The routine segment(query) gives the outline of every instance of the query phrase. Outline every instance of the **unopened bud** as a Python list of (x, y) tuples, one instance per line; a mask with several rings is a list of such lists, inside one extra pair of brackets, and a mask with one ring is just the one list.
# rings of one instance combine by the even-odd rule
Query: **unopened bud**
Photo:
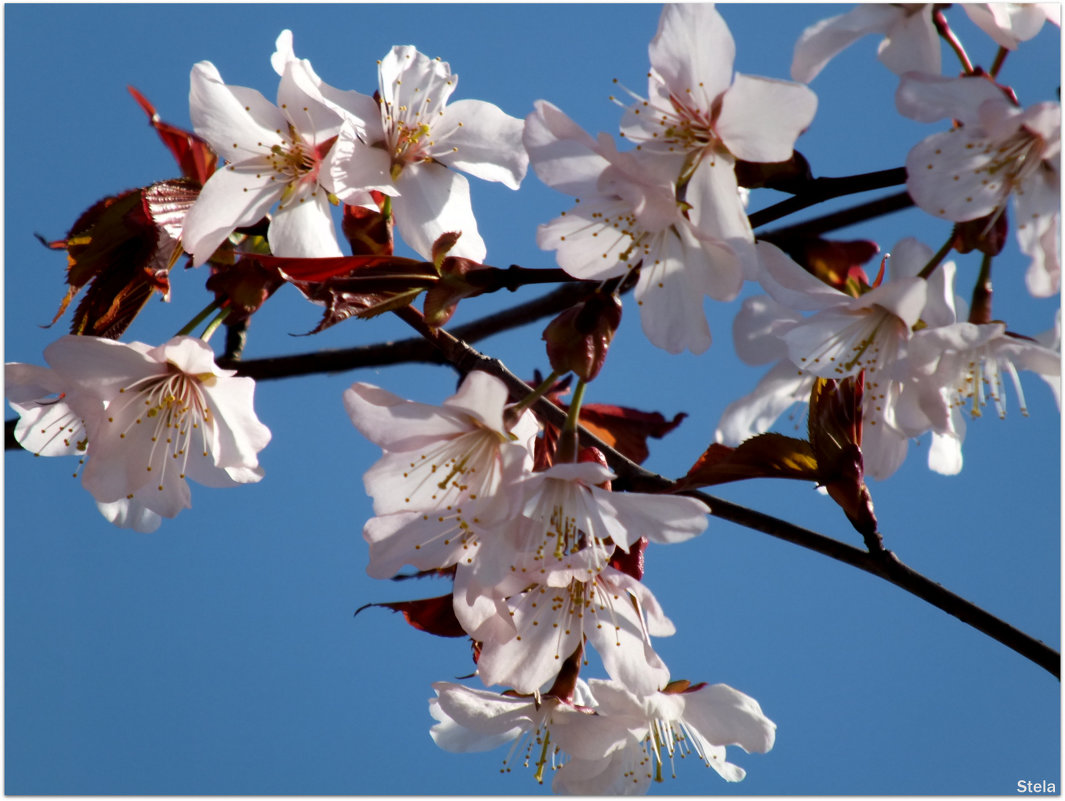
[(571, 371), (584, 381), (590, 381), (596, 377), (604, 364), (608, 349), (621, 318), (622, 305), (618, 297), (597, 292), (583, 302), (564, 311), (550, 323), (544, 331), (543, 338), (547, 343), (547, 352), (552, 368), (559, 372)]

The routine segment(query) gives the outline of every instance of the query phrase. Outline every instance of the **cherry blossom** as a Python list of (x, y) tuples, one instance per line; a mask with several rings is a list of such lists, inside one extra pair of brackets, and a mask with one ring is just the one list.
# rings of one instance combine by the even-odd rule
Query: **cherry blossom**
[(343, 401), (355, 427), (385, 453), (363, 476), (367, 493), (373, 498), (376, 517), (369, 519), (363, 533), (370, 545), (371, 560), (367, 572), (376, 577), (391, 577), (407, 562), (422, 570), (449, 566), (461, 559), (471, 562), (480, 544), (478, 535), (491, 523), (515, 514), (521, 497), (505, 491), (532, 468), (531, 441), (539, 428), (529, 411), (511, 425), (505, 419), (508, 390), (500, 380), (482, 371), (471, 371), (455, 394), (437, 406), (406, 400), (373, 385), (357, 382), (344, 392)]
[(95, 498), (100, 512), (113, 524), (145, 532), (156, 530), (163, 517), (172, 517), (190, 504), (186, 476), (209, 486), (228, 486), (256, 481), (263, 476), (255, 455), (269, 442), (270, 431), (258, 421), (251, 408), (253, 380), (233, 377), (233, 372), (218, 369), (206, 344), (196, 339), (181, 336), (159, 347), (84, 336), (67, 336), (50, 345), (43, 354), (53, 369), (14, 363), (5, 366), (8, 397), (21, 418), (15, 434), (21, 445), (42, 456), (75, 455), (89, 462), (82, 473), (82, 483)]
[(903, 400), (915, 404), (928, 419), (933, 435), (928, 467), (943, 474), (957, 474), (963, 466), (961, 449), (966, 430), (964, 410), (968, 409), (973, 418), (981, 417), (990, 402), (999, 417), (1004, 419), (1007, 408), (1007, 381), (1013, 385), (1021, 413), (1027, 415), (1027, 406), (1018, 373), (1020, 369), (1034, 371), (1054, 388), (1061, 381), (1060, 353), (1033, 340), (1010, 335), (1002, 323), (977, 324), (960, 322), (955, 324), (917, 331), (910, 344), (909, 361), (918, 377), (908, 385)]
[(193, 255), (194, 264), (203, 264), (236, 228), (258, 222), (276, 203), (278, 207), (269, 224), (268, 239), (273, 255), (299, 257), (325, 257), (342, 255), (337, 243), (331, 214), (329, 174), (324, 165), (343, 119), (323, 102), (319, 93), (308, 94), (307, 74), (299, 61), (288, 62), (280, 79), (276, 107), (254, 89), (226, 85), (212, 62), (197, 63), (191, 71), (190, 112), (195, 132), (206, 140), (226, 163), (208, 179), (185, 221), (182, 237), (184, 248)]
[[(486, 252), (471, 207), (468, 180), (456, 170), (517, 189), (527, 169), (528, 159), (521, 145), (523, 123), (490, 103), (471, 99), (447, 103), (459, 80), (445, 61), (432, 59), (408, 45), (394, 47), (379, 64), (379, 114), (364, 120), (348, 120), (340, 131), (330, 172), (337, 196), (347, 202), (360, 202), (369, 187), (389, 195), (399, 233), (407, 244), (425, 258), (432, 258), (432, 245), (441, 234), (458, 231), (462, 235), (449, 254), (483, 262)], [(380, 185), (382, 174), (388, 181)]]
[(709, 237), (726, 242), (739, 256), (750, 279), (757, 275), (752, 233), (734, 171), (736, 159), (754, 162), (783, 162), (791, 158), (796, 137), (811, 124), (817, 105), (816, 94), (801, 84), (732, 72), (735, 47), (730, 31), (713, 4), (668, 4), (662, 12), (657, 33), (649, 45), (650, 63), (648, 98), (629, 108), (622, 121), (622, 135), (648, 154), (663, 158), (677, 185), (684, 187), (682, 198), (690, 207), (690, 220)]
[(847, 13), (823, 20), (807, 28), (796, 43), (791, 70), (792, 79), (806, 83), (812, 81), (831, 59), (863, 36), (879, 33), (884, 36), (878, 47), (878, 59), (893, 72), (900, 75), (908, 71), (916, 71), (938, 75), (941, 71), (941, 50), (939, 38), (933, 20), (934, 4), (885, 4), (866, 3), (857, 6)]
[(1060, 218), (1060, 105), (1055, 102), (1041, 102), (1022, 110), (1007, 100), (998, 88), (982, 77), (944, 78), (914, 74), (904, 75), (895, 98), (900, 113), (925, 123), (948, 117), (961, 123), (948, 131), (931, 135), (911, 149), (907, 157), (907, 187), (916, 204), (931, 215), (958, 222), (1003, 213), (1008, 198), (1012, 196), (1017, 237), (1021, 250), (1032, 259), (1025, 278), (1030, 292), (1039, 298), (1057, 294), (1060, 287), (1060, 257), (1057, 235)]
[(606, 566), (616, 546), (626, 552), (642, 537), (661, 544), (682, 542), (701, 533), (706, 528), (708, 507), (697, 499), (679, 496), (609, 491), (601, 487), (617, 476), (608, 469), (594, 462), (557, 464), (527, 477), (514, 489), (521, 497), (520, 515), (506, 529), (483, 544), (472, 573), (471, 584), (481, 593), (514, 573), (543, 575), (557, 568), (571, 569), (578, 563), (591, 573), (597, 573)]
[[(546, 769), (557, 771), (574, 761), (600, 762), (623, 747), (632, 737), (626, 726), (628, 721), (598, 719), (594, 710), (595, 702), (585, 681), (577, 679), (572, 698), (563, 699), (550, 694), (532, 696), (479, 690), (448, 682), (437, 682), (432, 685), (437, 696), (429, 700), (430, 713), (436, 722), (429, 732), (438, 746), (453, 753), (486, 751), (511, 743), (500, 769), (508, 773), (515, 761), (526, 767), (535, 766), (535, 778), (542, 783)], [(551, 788), (556, 792), (565, 792), (565, 781), (560, 782), (561, 773), (557, 773)]]
[(585, 555), (579, 552), (548, 571), (531, 558), (492, 588), (492, 595), (472, 592), (471, 573), (460, 565), (455, 577), (454, 610), (465, 631), (482, 644), (477, 673), (486, 685), (504, 684), (523, 692), (534, 692), (556, 675), (563, 661), (586, 642), (597, 651), (609, 675), (637, 692), (648, 693), (663, 687), (668, 680), (669, 670), (651, 647), (651, 636), (669, 636), (676, 631), (649, 589), (635, 578), (608, 565), (597, 572), (589, 567)]
[[(90, 458), (82, 474), (82, 483), (100, 504), (117, 504), (100, 509), (118, 521), (142, 518), (141, 508), (163, 517), (172, 517), (191, 504), (187, 478), (209, 486), (231, 486), (260, 480), (263, 474), (256, 455), (270, 440), (270, 430), (256, 418), (252, 405), (254, 382), (217, 367), (210, 349), (202, 340), (179, 336), (157, 347), (86, 336), (66, 336), (49, 346), (44, 355), (67, 390), (72, 409), (80, 411), (95, 402), (99, 411), (84, 418)], [(134, 502), (133, 507), (122, 504), (123, 499)]]
[[(827, 285), (797, 265), (772, 244), (758, 243), (759, 255), (763, 268), (761, 283), (770, 297), (749, 300), (735, 320), (734, 339), (739, 355), (750, 363), (776, 362), (751, 393), (729, 405), (718, 424), (714, 439), (731, 446), (767, 430), (792, 404), (807, 402), (814, 377), (840, 378), (866, 371), (863, 397), (863, 450), (866, 474), (882, 480), (893, 473), (905, 459), (908, 439), (927, 429), (928, 420), (919, 416), (925, 427), (918, 426), (913, 417), (899, 421), (900, 395), (913, 375), (906, 348), (918, 321), (933, 327), (955, 323), (953, 292), (954, 263), (942, 263), (927, 281), (916, 276), (933, 255), (929, 248), (913, 239), (902, 239), (891, 252), (891, 279), (855, 298)], [(798, 310), (815, 310), (812, 316), (799, 315)], [(905, 404), (901, 408), (910, 413), (914, 407)]]
[(636, 735), (629, 745), (633, 762), (640, 764), (647, 779), (662, 780), (667, 762), (675, 778), (675, 760), (693, 754), (727, 781), (735, 782), (746, 778), (744, 769), (726, 761), (726, 745), (738, 745), (747, 753), (765, 753), (772, 749), (775, 739), (776, 725), (766, 717), (757, 701), (725, 684), (690, 686), (687, 681), (668, 686), (666, 690), (641, 696), (616, 682), (591, 679), (588, 686), (596, 701), (597, 720), (610, 721), (612, 730), (624, 729)]
[(578, 198), (577, 206), (538, 228), (537, 243), (542, 248), (556, 251), (557, 264), (576, 278), (599, 280), (619, 276), (638, 268), (639, 276), (635, 290), (643, 330), (653, 344), (675, 354), (687, 349), (699, 354), (708, 348), (712, 339), (703, 306), (705, 295), (724, 302), (735, 298), (744, 282), (740, 262), (729, 246), (697, 229), (687, 218), (677, 200), (674, 185), (633, 153), (619, 153), (610, 138), (602, 133), (596, 141), (556, 107), (545, 101), (537, 101), (535, 111), (527, 118), (524, 143), (536, 172), (545, 184)]

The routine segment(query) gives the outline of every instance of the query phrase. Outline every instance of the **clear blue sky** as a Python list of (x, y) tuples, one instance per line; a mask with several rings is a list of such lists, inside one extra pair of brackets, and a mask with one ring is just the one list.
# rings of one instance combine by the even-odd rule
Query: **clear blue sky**
[[(447, 585), (395, 584), (368, 579), (361, 527), (370, 510), (360, 476), (379, 453), (352, 429), (340, 397), (352, 380), (370, 381), (417, 400), (439, 402), (454, 390), (453, 374), (441, 367), (394, 367), (259, 384), (256, 409), (275, 436), (261, 457), (266, 480), (234, 491), (193, 487), (193, 507), (148, 536), (112, 528), (70, 474), (72, 463), (9, 452), (5, 458), (5, 791), (9, 794), (535, 794), (531, 772), (498, 773), (503, 752), (451, 756), (428, 738), (430, 684), (472, 671), (467, 644), (423, 635), (383, 609), (352, 615), (364, 603), (441, 594)], [(188, 71), (197, 60), (213, 60), (226, 81), (274, 95), (277, 79), (268, 62), (278, 32), (292, 28), (297, 50), (329, 84), (370, 93), (376, 88), (376, 62), (396, 43), (448, 60), (460, 79), (456, 97), (489, 100), (522, 117), (538, 98), (550, 99), (591, 132), (616, 132), (620, 109), (609, 101), (613, 78), (644, 93), (648, 43), (658, 23), (657, 5), (5, 6), (5, 360), (34, 362), (70, 320), (45, 330), (63, 295), (64, 256), (41, 247), (32, 234), (60, 238), (83, 210), (104, 195), (177, 175), (175, 166), (124, 87), (134, 84), (175, 124), (188, 125)], [(1060, 684), (1046, 672), (955, 619), (874, 577), (759, 533), (712, 519), (705, 535), (684, 545), (651, 549), (646, 580), (679, 630), (655, 644), (676, 677), (729, 684), (755, 697), (780, 729), (769, 755), (730, 754), (750, 775), (732, 786), (690, 759), (655, 794), (1013, 794), (1019, 779), (1060, 783)], [(912, 567), (1040, 639), (1060, 648), (1060, 421), (1052, 396), (1038, 378), (1024, 375), (1030, 417), (985, 418), (970, 424), (962, 475), (945, 478), (926, 469), (924, 439), (895, 477), (870, 486), (886, 544)], [(705, 355), (670, 358), (644, 341), (630, 297), (613, 354), (586, 399), (689, 415), (677, 432), (653, 447), (651, 469), (681, 475), (707, 445), (722, 409), (762, 375), (731, 354), (730, 325), (737, 305), (708, 305), (715, 343)], [(938, 129), (898, 118), (891, 100), (897, 79), (874, 59), (876, 40), (869, 37), (836, 59), (812, 84), (821, 101), (813, 126), (797, 143), (820, 176), (900, 167), (911, 145)], [(491, 264), (553, 267), (553, 257), (535, 247), (535, 227), (571, 205), (530, 175), (520, 192), (478, 183), (472, 196)], [(348, 321), (315, 338), (292, 337), (314, 328), (320, 312), (286, 288), (253, 321), (246, 358), (348, 346), (409, 336), (398, 320)], [(737, 45), (739, 71), (786, 79), (794, 41), (804, 27), (846, 6), (723, 6)], [(722, 487), (717, 494), (860, 546), (860, 540), (834, 505), (805, 484), (751, 482)], [(1017, 331), (1033, 335), (1050, 327), (1057, 300), (1033, 301), (1022, 288), (1025, 263), (1012, 242), (996, 268), (995, 312)], [(1007, 60), (1002, 79), (1015, 81), (1023, 104), (1058, 97), (1059, 30), (1049, 28)], [(202, 273), (176, 269), (170, 305), (153, 301), (126, 337), (156, 343), (167, 339), (207, 302)], [(909, 234), (938, 249), (948, 228), (916, 210), (839, 234), (876, 240), (884, 250)], [(537, 325), (481, 343), (521, 376), (547, 366)], [(975, 57), (989, 65), (994, 47), (955, 9), (950, 13)], [(538, 293), (463, 302), (456, 323)], [(971, 284), (977, 262), (959, 258), (963, 287)], [(775, 201), (755, 193), (752, 209)]]

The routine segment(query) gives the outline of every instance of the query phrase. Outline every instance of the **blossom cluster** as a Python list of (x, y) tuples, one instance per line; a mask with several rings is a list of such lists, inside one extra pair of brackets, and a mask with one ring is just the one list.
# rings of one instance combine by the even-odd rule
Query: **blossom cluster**
[[(524, 740), (537, 743), (540, 752), (522, 758), (535, 763), (540, 781), (546, 766), (558, 769), (551, 786), (569, 794), (643, 792), (678, 748), (691, 751), (730, 782), (744, 778), (744, 770), (724, 760), (727, 744), (762, 753), (772, 747), (776, 728), (753, 699), (725, 685), (697, 686), (672, 681), (669, 669), (654, 650), (651, 637), (673, 635), (674, 627), (641, 577), (646, 543), (679, 543), (703, 532), (708, 508), (694, 497), (610, 491), (613, 474), (590, 453), (584, 461), (549, 460), (533, 413), (508, 403), (508, 390), (501, 380), (481, 371), (471, 371), (453, 396), (437, 407), (406, 400), (374, 385), (356, 382), (344, 394), (344, 404), (357, 430), (381, 447), (384, 455), (363, 477), (376, 512), (363, 529), (370, 551), (369, 575), (389, 579), (407, 564), (421, 573), (450, 575), (454, 590), (427, 630), (456, 625), (476, 643), (476, 674), (486, 686), (503, 685), (506, 690), (493, 692), (442, 682), (435, 684), (433, 738), (444, 748), (457, 751), (488, 749), (513, 740), (507, 763)], [(578, 678), (586, 647), (593, 648), (610, 679), (588, 681)]]

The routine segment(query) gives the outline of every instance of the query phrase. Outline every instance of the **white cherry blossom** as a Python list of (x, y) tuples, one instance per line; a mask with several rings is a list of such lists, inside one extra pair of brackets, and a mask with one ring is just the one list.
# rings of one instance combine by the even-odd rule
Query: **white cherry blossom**
[(503, 529), (484, 543), (472, 571), (471, 584), (479, 592), (485, 592), (514, 573), (534, 574), (538, 580), (557, 567), (569, 572), (579, 563), (591, 573), (597, 573), (606, 566), (616, 546), (626, 552), (643, 537), (660, 544), (678, 543), (698, 535), (706, 529), (708, 508), (698, 499), (672, 495), (605, 491), (602, 486), (617, 476), (610, 470), (594, 462), (557, 464), (526, 477), (515, 489), (522, 499), (519, 514)]
[(1013, 197), (1014, 225), (1021, 250), (1032, 259), (1025, 278), (1030, 292), (1037, 297), (1053, 296), (1060, 290), (1060, 255), (1057, 235), (1060, 223), (1060, 108), (1057, 102), (1041, 102), (1022, 110), (1013, 104), (989, 81), (981, 77), (941, 78), (910, 73), (903, 76), (895, 99), (900, 113), (925, 123), (948, 117), (960, 123), (948, 131), (934, 134), (912, 148), (906, 159), (908, 191), (920, 208), (938, 217), (958, 222), (1003, 213), (1008, 199)]
[(843, 14), (825, 19), (805, 29), (796, 44), (791, 69), (791, 78), (806, 83), (812, 81), (831, 59), (859, 39), (867, 35), (880, 34), (884, 36), (878, 47), (878, 59), (893, 72), (900, 75), (910, 70), (938, 75), (941, 71), (941, 45), (933, 20), (934, 4), (892, 4), (864, 3)]
[[(930, 328), (954, 323), (953, 262), (942, 263), (927, 281), (916, 276), (933, 255), (928, 247), (910, 238), (899, 241), (891, 253), (891, 279), (856, 299), (818, 280), (769, 243), (758, 243), (763, 269), (761, 282), (770, 297), (750, 299), (735, 320), (734, 337), (740, 357), (753, 364), (777, 361), (752, 392), (729, 405), (716, 427), (715, 440), (730, 446), (768, 430), (793, 403), (807, 403), (815, 376), (841, 378), (865, 371), (862, 445), (866, 474), (881, 480), (893, 474), (905, 458), (908, 440), (928, 429), (928, 418), (913, 414), (913, 404), (899, 404), (907, 382), (914, 378), (912, 365), (906, 357), (908, 344), (919, 321)], [(814, 310), (811, 316), (800, 316), (797, 310)], [(900, 409), (908, 416), (900, 421)]]
[(195, 131), (209, 143), (225, 164), (209, 178), (185, 220), (182, 236), (183, 247), (192, 254), (194, 264), (203, 264), (236, 228), (257, 222), (277, 204), (267, 232), (272, 254), (295, 257), (326, 257), (342, 255), (335, 236), (329, 194), (331, 190), (325, 162), (342, 123), (342, 117), (322, 102), (302, 63), (292, 59), (286, 64), (279, 83), (276, 106), (252, 88), (226, 85), (215, 65), (206, 61), (195, 64), (191, 72), (190, 113)]
[(472, 590), (470, 571), (460, 565), (455, 577), (454, 610), (465, 631), (482, 644), (477, 673), (486, 685), (503, 684), (523, 692), (534, 692), (556, 675), (564, 660), (585, 642), (597, 651), (609, 675), (640, 693), (650, 693), (665, 686), (670, 672), (651, 646), (651, 636), (671, 636), (676, 630), (649, 589), (635, 578), (608, 565), (596, 572), (580, 552), (547, 572), (534, 559), (516, 567), (512, 574), (492, 588), (492, 594), (478, 594)]
[[(667, 764), (671, 775), (675, 777), (676, 761), (692, 755), (730, 782), (740, 781), (746, 777), (745, 769), (726, 761), (726, 746), (738, 744), (746, 753), (767, 753), (775, 743), (776, 725), (766, 717), (757, 701), (725, 684), (697, 685), (680, 690), (670, 687), (665, 691), (640, 696), (617, 682), (591, 679), (588, 686), (596, 700), (597, 721), (610, 721), (612, 730), (627, 730), (636, 735), (627, 747), (632, 753), (631, 761), (641, 766), (647, 780), (663, 781)], [(587, 727), (594, 728), (595, 720)]]
[(929, 468), (944, 474), (957, 474), (962, 468), (962, 445), (966, 431), (965, 410), (974, 418), (981, 417), (990, 403), (999, 418), (1005, 418), (1007, 408), (1007, 383), (1012, 385), (1017, 396), (1020, 412), (1027, 417), (1027, 407), (1019, 376), (1019, 370), (1031, 370), (1054, 387), (1061, 381), (1060, 353), (1029, 339), (1009, 335), (1003, 323), (977, 324), (961, 322), (955, 324), (922, 330), (915, 334), (910, 344), (909, 361), (918, 379), (908, 385), (903, 400), (917, 404), (919, 411), (927, 417), (933, 434), (932, 446), (929, 453)]
[[(102, 513), (114, 524), (148, 532), (158, 526), (160, 517), (172, 517), (191, 504), (187, 478), (209, 486), (229, 486), (258, 481), (263, 475), (256, 455), (270, 440), (270, 431), (257, 419), (252, 407), (253, 380), (216, 367), (212, 352), (202, 340), (180, 336), (158, 347), (87, 336), (66, 336), (49, 346), (43, 355), (52, 367), (51, 373), (22, 373), (22, 377), (38, 381), (39, 387), (62, 397), (47, 409), (38, 400), (38, 414), (27, 418), (38, 426), (25, 443), (53, 456), (76, 453), (89, 456), (82, 474), (82, 485), (94, 496)], [(8, 374), (20, 379), (9, 365)]]
[(608, 135), (593, 139), (554, 105), (538, 100), (535, 111), (526, 120), (525, 145), (538, 176), (549, 186), (578, 198), (576, 206), (538, 229), (537, 242), (541, 248), (555, 251), (558, 265), (576, 278), (598, 280), (619, 276), (639, 267), (640, 273), (634, 293), (640, 308), (641, 325), (652, 343), (672, 353), (705, 351), (712, 341), (703, 306), (705, 295), (724, 302), (735, 298), (743, 284), (743, 272), (738, 258), (729, 246), (694, 227), (677, 201), (673, 182), (654, 169), (636, 153), (619, 153)]
[[(509, 772), (514, 764), (535, 768), (534, 778), (542, 784), (546, 770), (557, 771), (572, 760), (598, 761), (622, 748), (633, 737), (626, 727), (628, 721), (596, 719), (595, 702), (585, 681), (577, 679), (572, 699), (565, 700), (549, 695), (530, 695), (502, 694), (446, 682), (437, 682), (432, 685), (437, 696), (429, 700), (430, 713), (436, 722), (429, 732), (437, 745), (452, 753), (485, 751), (511, 744), (502, 762), (501, 771)], [(561, 791), (557, 772), (552, 790)]]
[[(8, 363), (5, 367), (5, 390), (11, 406), (20, 415), (13, 434), (17, 442), (36, 456), (75, 456), (79, 458), (79, 470), (88, 455), (88, 438), (84, 416), (97, 417), (103, 414), (105, 407), (97, 398), (77, 395), (53, 369), (28, 364)], [(113, 502), (97, 502), (97, 508), (106, 519), (117, 526), (147, 533), (155, 531), (161, 523), (161, 517), (134, 499), (123, 498)], [(71, 405), (71, 401), (79, 407), (77, 412)], [(79, 477), (76, 470), (72, 476)]]
[(757, 276), (757, 264), (752, 248), (754, 240), (734, 170), (736, 159), (754, 162), (782, 162), (791, 158), (796, 138), (810, 125), (817, 107), (817, 96), (805, 85), (733, 72), (735, 46), (730, 31), (712, 3), (666, 4), (649, 48), (650, 62), (648, 97), (628, 109), (622, 121), (622, 135), (644, 152), (665, 160), (665, 167), (683, 190), (682, 198), (690, 207), (690, 217), (695, 226), (713, 239), (725, 241), (741, 259), (748, 279)]
[(361, 202), (367, 188), (375, 188), (390, 196), (398, 231), (406, 243), (425, 258), (432, 258), (432, 245), (441, 234), (456, 231), (462, 234), (449, 254), (482, 262), (487, 254), (472, 211), (468, 180), (456, 170), (517, 190), (528, 166), (528, 158), (521, 145), (523, 123), (490, 103), (476, 100), (448, 102), (459, 81), (446, 62), (426, 56), (410, 45), (394, 47), (379, 63), (379, 113), (367, 119), (346, 122), (340, 132), (330, 170), (336, 195), (347, 202)]
[(357, 382), (344, 392), (343, 401), (355, 427), (385, 452), (364, 475), (365, 490), (373, 499), (376, 516), (368, 521), (363, 532), (370, 546), (369, 574), (376, 577), (391, 577), (407, 562), (420, 570), (449, 566), (460, 560), (472, 563), (487, 525), (514, 514), (521, 497), (508, 490), (532, 467), (532, 439), (539, 428), (530, 412), (525, 411), (512, 426), (504, 420), (509, 391), (500, 380), (482, 371), (471, 371), (456, 393), (438, 406), (409, 401), (373, 385)]

